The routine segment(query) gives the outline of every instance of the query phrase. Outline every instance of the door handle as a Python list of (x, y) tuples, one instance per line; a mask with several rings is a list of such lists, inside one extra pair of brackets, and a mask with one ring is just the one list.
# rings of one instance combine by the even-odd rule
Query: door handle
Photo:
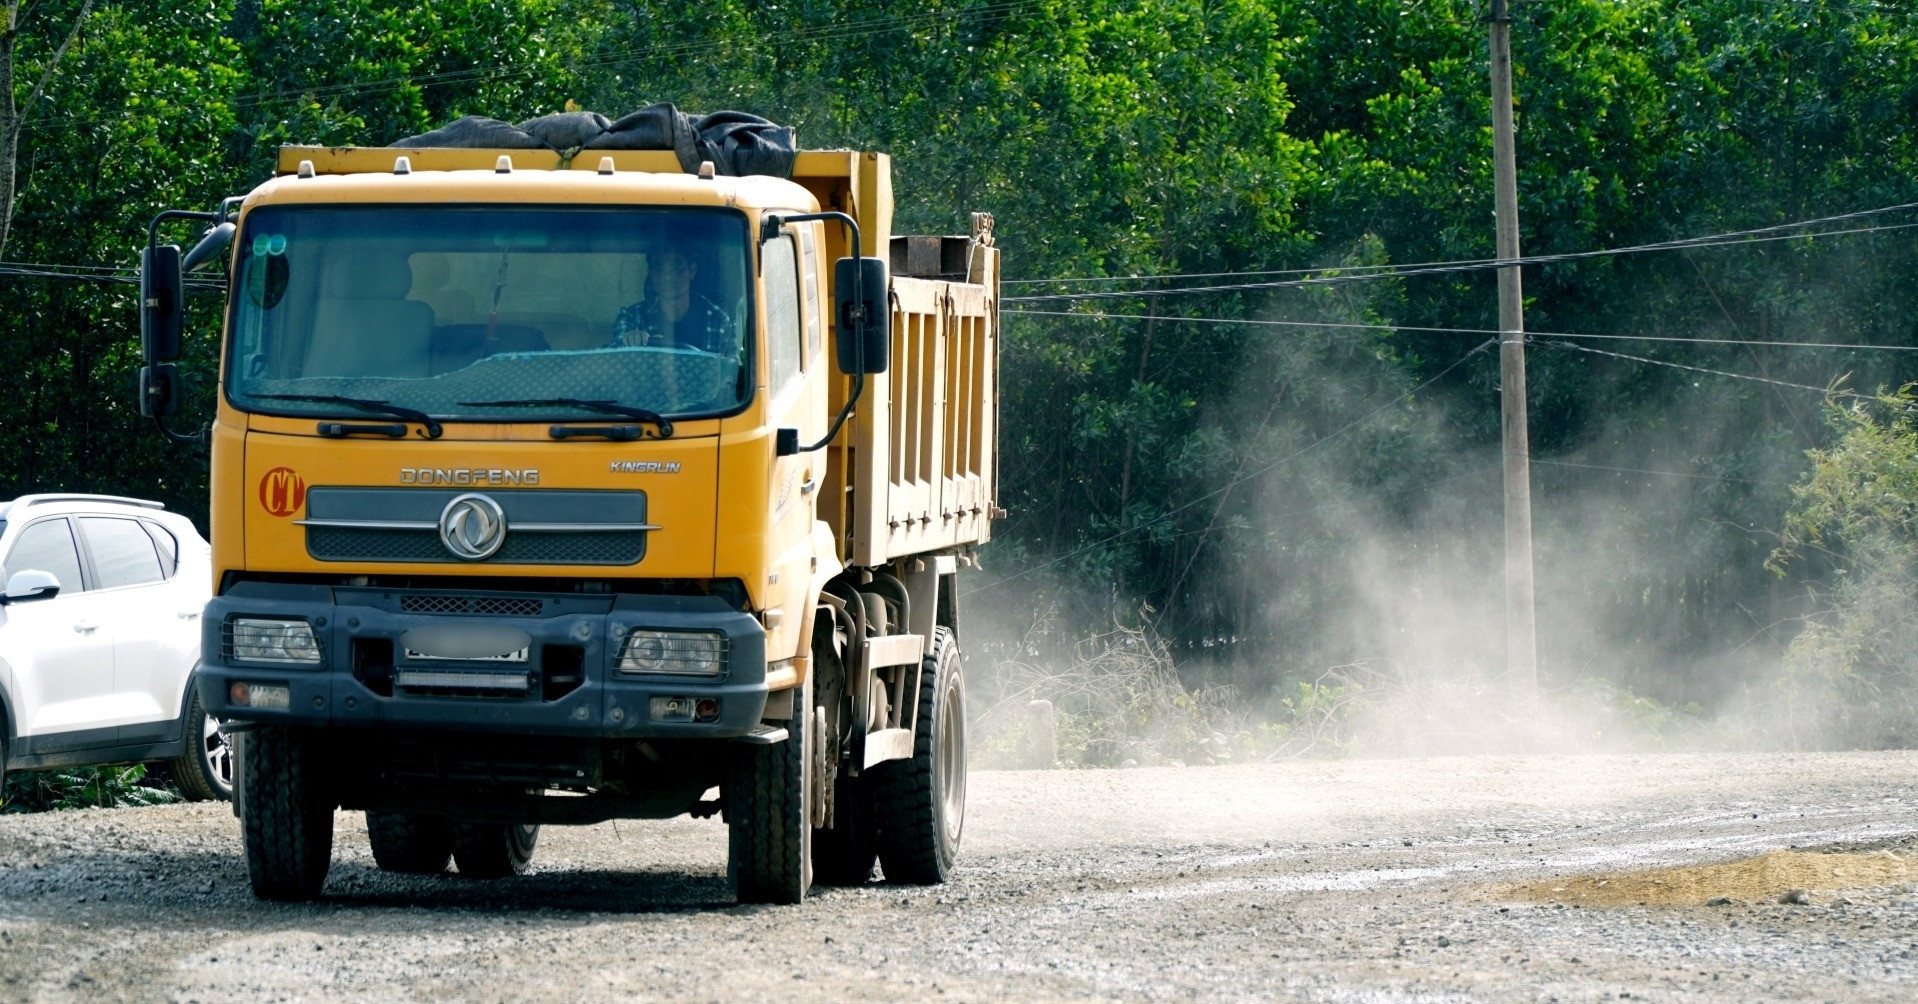
[(808, 495), (816, 491), (818, 485), (816, 480), (809, 478), (801, 484), (799, 490), (801, 495)]
[(177, 611), (178, 618), (190, 620), (200, 617), (200, 611), (194, 610)]
[(98, 625), (89, 621), (80, 621), (73, 624), (74, 630), (78, 633), (91, 633), (97, 629)]

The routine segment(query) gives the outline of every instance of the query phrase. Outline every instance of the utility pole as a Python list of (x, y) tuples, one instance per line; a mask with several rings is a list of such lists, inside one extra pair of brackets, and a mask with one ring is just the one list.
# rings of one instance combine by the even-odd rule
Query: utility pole
[[(1505, 529), (1506, 668), (1509, 686), (1522, 702), (1535, 699), (1537, 686), (1536, 624), (1532, 548), (1528, 430), (1521, 272), (1516, 264), (1498, 269)], [(1497, 257), (1510, 263), (1520, 258), (1516, 180), (1510, 42), (1510, 0), (1492, 0), (1489, 22)]]

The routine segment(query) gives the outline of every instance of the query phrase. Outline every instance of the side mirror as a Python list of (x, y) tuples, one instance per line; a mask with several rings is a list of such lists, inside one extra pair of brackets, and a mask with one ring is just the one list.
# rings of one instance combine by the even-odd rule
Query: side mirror
[(177, 413), (183, 393), (182, 381), (176, 367), (172, 364), (160, 363), (141, 367), (139, 378), (139, 400), (140, 414), (144, 417), (168, 417)]
[(140, 278), (142, 349), (146, 363), (169, 363), (178, 359), (181, 353), (183, 271), (180, 248), (173, 245), (150, 246), (142, 252)]
[(877, 257), (849, 258), (840, 258), (835, 264), (837, 365), (846, 374), (873, 374), (887, 372), (891, 315), (886, 261)]
[(7, 580), (4, 597), (7, 603), (37, 599), (51, 599), (59, 593), (61, 586), (56, 576), (50, 572), (34, 569), (27, 569), (14, 574)]
[(216, 257), (222, 251), (229, 246), (236, 228), (232, 222), (223, 222), (205, 233), (201, 239), (185, 256), (180, 267), (182, 273), (190, 272)]

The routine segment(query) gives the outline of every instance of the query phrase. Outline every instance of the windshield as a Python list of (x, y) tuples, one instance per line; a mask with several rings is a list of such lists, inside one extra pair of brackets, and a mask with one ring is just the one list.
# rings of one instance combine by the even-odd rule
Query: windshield
[(510, 421), (600, 414), (591, 407), (558, 403), (563, 400), (617, 404), (677, 417), (735, 412), (750, 394), (748, 263), (745, 218), (730, 211), (494, 207), (266, 207), (250, 213), (240, 240), (227, 371), (229, 397), (237, 407), (268, 413), (365, 417), (368, 403), (390, 405), (445, 419)]

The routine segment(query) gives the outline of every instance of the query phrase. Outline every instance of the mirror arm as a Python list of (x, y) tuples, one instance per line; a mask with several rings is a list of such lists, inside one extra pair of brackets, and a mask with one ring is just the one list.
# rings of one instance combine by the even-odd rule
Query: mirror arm
[(194, 219), (216, 224), (222, 222), (221, 213), (200, 211), (168, 209), (161, 212), (154, 217), (149, 225), (149, 247), (158, 247), (157, 229), (162, 222), (169, 219)]
[(184, 444), (209, 445), (211, 431), (210, 426), (203, 427), (198, 433), (190, 434), (177, 432), (168, 427), (163, 417), (157, 414), (152, 417), (157, 428), (170, 442)]
[[(857, 258), (863, 254), (862, 236), (856, 220), (845, 212), (830, 211), (804, 214), (769, 214), (762, 223), (762, 240), (768, 237), (767, 230), (776, 234), (779, 227), (789, 223), (818, 221), (839, 222), (850, 231), (852, 257)], [(799, 453), (814, 452), (823, 448), (836, 438), (864, 391), (865, 377), (863, 364), (854, 376), (854, 387), (826, 435), (815, 444), (799, 446)], [(861, 305), (854, 310), (863, 310), (863, 272), (854, 271), (854, 302)], [(864, 340), (857, 328), (853, 334), (856, 348), (863, 354)], [(863, 328), (865, 317), (855, 315), (855, 323)]]

